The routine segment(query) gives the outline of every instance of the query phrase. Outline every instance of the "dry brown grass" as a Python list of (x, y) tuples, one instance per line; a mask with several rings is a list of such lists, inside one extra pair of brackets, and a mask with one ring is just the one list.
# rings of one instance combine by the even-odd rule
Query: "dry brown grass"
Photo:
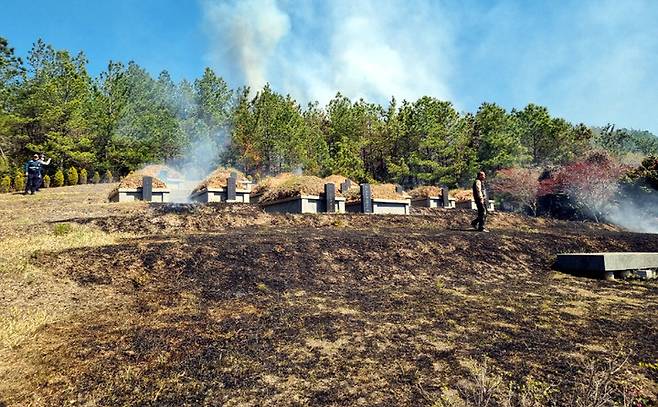
[(231, 175), (234, 171), (237, 175), (237, 184), (240, 188), (241, 182), (248, 181), (244, 173), (234, 168), (227, 168), (221, 167), (216, 169), (192, 191), (195, 192), (208, 188), (225, 188), (227, 185), (227, 180)]
[(109, 234), (93, 228), (74, 224), (70, 224), (70, 231), (60, 232), (62, 224), (56, 224), (49, 227), (40, 226), (36, 228), (37, 233), (7, 235), (0, 238), (0, 273), (14, 274), (18, 273), (22, 274), (34, 271), (35, 267), (31, 264), (30, 259), (33, 254), (43, 251), (58, 251), (73, 248), (96, 247), (115, 243), (122, 239), (134, 235), (125, 233)]
[[(121, 180), (119, 184), (108, 195), (108, 199), (110, 199), (118, 193), (120, 188), (139, 189), (143, 188), (143, 176), (152, 176), (139, 171), (137, 172), (133, 172), (129, 174)], [(153, 176), (152, 184), (153, 188), (167, 188), (166, 184), (161, 180)]]
[(253, 194), (262, 194), (267, 190), (271, 188), (275, 187), (284, 182), (289, 178), (294, 177), (295, 174), (288, 172), (284, 173), (281, 173), (275, 176), (267, 177), (261, 180), (254, 186), (253, 190)]
[(336, 190), (339, 191), (340, 189), (341, 184), (345, 182), (346, 181), (350, 181), (350, 189), (359, 189), (359, 184), (352, 180), (344, 176), (338, 174), (334, 174), (324, 178), (325, 183), (334, 183), (336, 186)]
[(473, 194), (471, 189), (452, 189), (454, 190), (449, 190), (449, 197), (454, 199), (459, 202), (465, 201), (469, 201), (473, 199)]
[[(263, 194), (259, 202), (269, 202), (301, 195), (313, 195), (318, 196), (324, 193), (325, 180), (314, 176), (289, 176), (279, 182), (270, 185)], [(336, 195), (339, 195), (338, 190)]]
[[(143, 180), (144, 176), (151, 176), (138, 171), (131, 173), (122, 179), (117, 188), (131, 188), (138, 189), (143, 188)], [(153, 188), (167, 188), (166, 183), (158, 178), (153, 177)]]
[[(400, 193), (396, 192), (396, 184), (371, 184), (372, 197), (375, 199), (382, 199), (401, 200), (410, 198), (410, 195), (405, 192)], [(360, 189), (350, 189), (346, 195), (346, 200), (349, 202), (353, 202), (360, 201), (361, 198), (360, 193)]]
[(52, 322), (56, 320), (56, 316), (51, 313), (51, 309), (40, 309), (36, 310), (13, 306), (2, 310), (0, 313), (0, 348), (14, 348), (24, 341), (28, 340), (33, 337), (35, 332), (47, 323)]
[(418, 198), (439, 197), (442, 195), (442, 188), (435, 186), (420, 186), (410, 191), (409, 194), (412, 198)]

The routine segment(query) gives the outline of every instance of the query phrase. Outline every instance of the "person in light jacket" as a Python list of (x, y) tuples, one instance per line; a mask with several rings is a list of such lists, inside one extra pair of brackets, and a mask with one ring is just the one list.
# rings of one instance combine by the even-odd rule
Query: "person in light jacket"
[(488, 199), (485, 184), (486, 175), (484, 171), (480, 171), (477, 176), (477, 177), (472, 186), (473, 196), (477, 209), (478, 216), (470, 224), (479, 231), (484, 232), (488, 232), (485, 226), (487, 215), (487, 207)]

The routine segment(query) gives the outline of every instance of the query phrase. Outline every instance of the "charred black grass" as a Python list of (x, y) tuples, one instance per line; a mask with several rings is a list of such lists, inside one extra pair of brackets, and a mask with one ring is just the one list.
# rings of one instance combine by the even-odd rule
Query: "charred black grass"
[[(446, 388), (454, 388), (471, 373), (463, 361), (488, 359), (492, 370), (518, 383), (529, 376), (567, 389), (583, 360), (600, 357), (596, 348), (622, 347), (633, 351), (633, 370), (656, 383), (656, 374), (636, 367), (658, 354), (658, 324), (655, 315), (658, 296), (655, 284), (615, 283), (566, 276), (556, 281), (551, 266), (555, 252), (586, 250), (658, 250), (658, 241), (653, 236), (602, 230), (581, 236), (574, 228), (548, 229), (541, 233), (501, 230), (485, 235), (430, 227), (409, 229), (383, 218), (357, 219), (359, 226), (339, 229), (324, 225), (296, 226), (299, 218), (284, 218), (283, 225), (223, 229), (212, 233), (164, 234), (84, 251), (95, 262), (86, 262), (77, 250), (38, 255), (36, 263), (91, 290), (102, 286), (116, 292), (116, 308), (103, 314), (91, 314), (74, 324), (61, 323), (43, 330), (39, 340), (62, 344), (39, 363), (49, 376), (62, 377), (60, 385), (39, 387), (55, 405), (72, 399), (106, 405), (128, 404), (157, 405), (256, 403), (275, 405), (355, 405), (433, 405)], [(597, 302), (609, 294), (638, 301), (643, 307)], [(562, 312), (565, 305), (580, 300), (589, 307), (582, 315)]]

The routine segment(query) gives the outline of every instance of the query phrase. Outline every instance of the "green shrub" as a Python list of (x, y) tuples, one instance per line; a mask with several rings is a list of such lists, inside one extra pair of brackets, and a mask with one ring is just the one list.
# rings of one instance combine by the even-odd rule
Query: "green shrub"
[(51, 179), (50, 178), (48, 175), (45, 175), (43, 179), (43, 187), (45, 188), (49, 188), (50, 186)]
[(14, 179), (14, 187), (16, 191), (23, 191), (25, 188), (25, 177), (23, 171), (19, 169), (18, 171), (17, 169)]
[(60, 187), (64, 185), (64, 178), (63, 171), (60, 169), (58, 169), (54, 176), (53, 183), (54, 187)]
[(8, 159), (4, 158), (5, 157), (0, 157), (0, 175), (5, 175), (10, 173), (10, 167)]
[(67, 180), (69, 185), (77, 185), (78, 183), (79, 177), (77, 169), (75, 167), (71, 167), (67, 172)]
[(111, 171), (109, 170), (105, 171), (104, 182), (109, 183), (113, 182), (113, 175)]
[(60, 224), (55, 224), (53, 228), (53, 232), (55, 236), (60, 236), (65, 235), (71, 232), (72, 228), (71, 224), (67, 223), (58, 223)]
[(100, 175), (98, 171), (95, 171), (93, 176), (92, 181), (95, 185), (96, 184), (100, 183)]
[(81, 169), (79, 177), (79, 183), (82, 184), (87, 184), (88, 180), (88, 174), (87, 170), (83, 168), (84, 169)]
[(10, 191), (11, 187), (11, 178), (8, 176), (4, 176), (0, 181), (0, 193), (7, 193)]

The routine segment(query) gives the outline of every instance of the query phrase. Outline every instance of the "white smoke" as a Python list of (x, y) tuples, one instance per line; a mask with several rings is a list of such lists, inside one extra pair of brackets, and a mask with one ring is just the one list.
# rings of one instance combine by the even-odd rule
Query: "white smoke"
[(647, 233), (658, 233), (658, 193), (654, 192), (650, 194), (639, 194), (624, 190), (618, 182), (600, 182), (596, 180), (588, 187), (581, 185), (567, 191), (572, 203), (584, 214), (598, 221), (614, 224), (632, 232)]
[(429, 1), (381, 1), (367, 0), (356, 2), (340, 0), (327, 3), (317, 2), (300, 3), (291, 1), (258, 0), (236, 1), (206, 0), (203, 4), (205, 23), (212, 42), (209, 58), (215, 69), (238, 85), (243, 81), (254, 89), (258, 89), (267, 81), (276, 89), (290, 94), (302, 103), (316, 100), (325, 103), (339, 91), (351, 98), (363, 98), (381, 103), (393, 96), (413, 100), (425, 94), (443, 99), (451, 99), (448, 83), (452, 73), (453, 48), (452, 30), (439, 5)]
[(257, 89), (266, 84), (269, 62), (281, 38), (289, 32), (290, 26), (288, 15), (281, 11), (274, 0), (240, 0), (242, 1), (218, 2), (208, 1), (204, 2), (205, 17), (209, 23), (208, 30), (211, 40), (211, 58), (218, 66), (236, 65), (231, 68), (238, 68), (248, 85)]
[(630, 231), (644, 233), (658, 233), (658, 193), (653, 195), (640, 198), (629, 197), (619, 202), (614, 207), (609, 207), (606, 216), (606, 220)]
[(218, 159), (224, 150), (226, 137), (225, 131), (210, 137), (200, 137), (193, 141), (186, 149), (182, 156), (167, 165), (182, 174), (183, 179), (173, 179), (165, 177), (162, 179), (169, 187), (171, 191), (170, 197), (170, 201), (174, 203), (190, 203), (190, 195), (195, 187), (213, 171), (217, 167)]
[(186, 179), (192, 181), (198, 181), (203, 179), (217, 167), (221, 155), (225, 149), (225, 143), (227, 139), (226, 133), (222, 131), (212, 137), (202, 137), (192, 142), (186, 149), (182, 157), (176, 160), (172, 165), (175, 169), (185, 175)]

